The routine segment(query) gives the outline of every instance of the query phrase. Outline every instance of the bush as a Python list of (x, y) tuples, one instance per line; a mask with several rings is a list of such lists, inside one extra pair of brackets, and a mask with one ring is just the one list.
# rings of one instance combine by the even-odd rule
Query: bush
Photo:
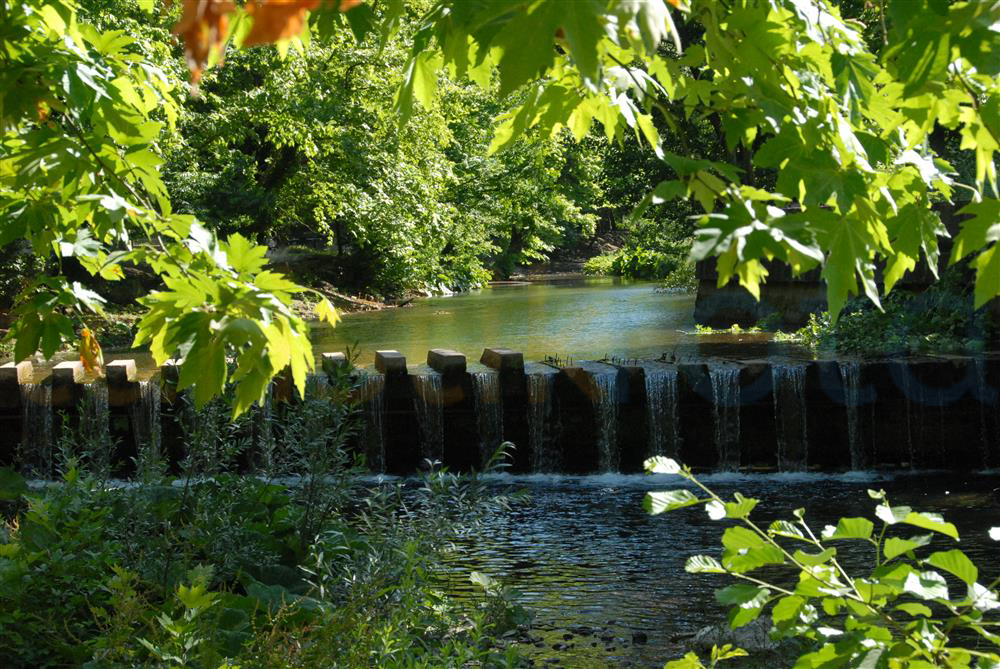
[(667, 277), (682, 264), (677, 258), (664, 252), (640, 248), (634, 249), (623, 249), (611, 254), (607, 254), (588, 259), (584, 266), (584, 272), (588, 274), (621, 276), (629, 278), (646, 279), (663, 279)]
[[(958, 530), (939, 515), (891, 505), (884, 491), (868, 490), (879, 526), (867, 518), (843, 518), (817, 534), (806, 521), (805, 509), (796, 509), (792, 518), (772, 521), (766, 529), (749, 517), (759, 502), (736, 493), (728, 502), (702, 484), (690, 471), (669, 458), (657, 457), (645, 462), (648, 471), (681, 475), (696, 488), (649, 493), (644, 500), (644, 508), (653, 514), (703, 504), (711, 519), (736, 521), (723, 532), (721, 560), (704, 554), (688, 558), (685, 569), (690, 573), (724, 574), (741, 581), (716, 591), (718, 602), (729, 607), (729, 625), (735, 629), (756, 619), (769, 608), (773, 638), (806, 640), (807, 648), (794, 665), (796, 669), (839, 667), (914, 669), (974, 667), (985, 669), (1000, 666), (1000, 637), (995, 631), (1000, 622), (999, 578), (982, 585), (979, 570), (958, 548), (928, 552), (935, 535), (958, 542)], [(872, 569), (851, 567), (859, 561), (844, 562), (837, 550), (845, 541), (870, 552)], [(690, 659), (667, 666), (696, 668), (701, 665)], [(1000, 527), (989, 530), (992, 539), (1000, 540)]]
[(48, 667), (185, 667), (190, 669), (316, 667), (516, 667), (520, 659), (495, 637), (523, 619), (516, 604), (503, 589), (495, 591), (488, 607), (459, 610), (432, 587), (433, 572), (450, 542), (472, 529), (483, 515), (506, 507), (506, 498), (495, 496), (478, 477), (433, 471), (419, 484), (363, 485), (345, 445), (355, 420), (345, 400), (351, 389), (346, 374), (321, 391), (281, 410), (259, 411), (230, 424), (227, 407), (219, 401), (198, 411), (185, 401), (177, 407), (187, 449), (179, 478), (166, 477), (155, 452), (144, 454), (141, 483), (115, 483), (108, 479), (109, 464), (95, 452), (108, 445), (81, 433), (61, 438), (54, 465), (62, 481), (31, 489), (15, 471), (0, 468), (0, 655), (9, 669)]

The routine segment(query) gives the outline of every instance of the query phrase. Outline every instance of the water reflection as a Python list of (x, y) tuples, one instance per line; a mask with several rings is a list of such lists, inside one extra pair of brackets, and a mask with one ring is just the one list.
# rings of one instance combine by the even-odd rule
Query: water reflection
[[(641, 498), (647, 490), (679, 487), (678, 477), (531, 475), (505, 478), (505, 482), (528, 489), (532, 497), (509, 514), (492, 519), (459, 547), (448, 563), (444, 587), (463, 598), (479, 597), (479, 589), (467, 581), (470, 570), (483, 571), (524, 592), (524, 602), (536, 612), (538, 643), (521, 649), (540, 662), (553, 657), (561, 658), (562, 665), (584, 669), (612, 667), (662, 667), (666, 660), (683, 653), (682, 637), (723, 619), (724, 611), (714, 601), (713, 588), (729, 582), (725, 578), (686, 574), (684, 560), (696, 552), (717, 555), (723, 525), (711, 521), (700, 508), (652, 517), (641, 511)], [(987, 582), (1000, 570), (1000, 545), (989, 541), (985, 530), (1000, 521), (1000, 504), (991, 491), (1000, 484), (1000, 474), (970, 475), (912, 474), (883, 477), (873, 474), (822, 475), (806, 473), (762, 475), (719, 473), (705, 478), (719, 492), (739, 491), (762, 500), (758, 520), (766, 523), (800, 506), (807, 506), (807, 518), (817, 532), (840, 516), (872, 515), (874, 503), (865, 492), (869, 488), (886, 488), (893, 504), (909, 504), (920, 510), (939, 510), (957, 525), (963, 538), (961, 546), (982, 568)], [(842, 541), (837, 547), (848, 562), (870, 563), (869, 553), (851, 555)], [(632, 643), (635, 633), (645, 633), (647, 643)]]

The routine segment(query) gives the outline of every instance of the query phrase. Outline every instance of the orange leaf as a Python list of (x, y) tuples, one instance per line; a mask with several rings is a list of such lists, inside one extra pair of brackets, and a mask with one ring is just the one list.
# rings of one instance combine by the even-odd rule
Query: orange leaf
[(88, 328), (83, 328), (79, 347), (80, 359), (86, 371), (102, 376), (104, 363), (102, 350), (97, 340)]
[(228, 32), (228, 14), (235, 9), (234, 3), (229, 0), (183, 0), (183, 14), (173, 32), (183, 38), (185, 46), (185, 57), (195, 83), (199, 80), (203, 69), (213, 49), (220, 48), (224, 45)]
[(317, 8), (322, 0), (253, 0), (246, 5), (247, 12), (254, 17), (253, 26), (243, 42), (243, 46), (249, 46), (272, 43), (298, 35), (304, 26), (307, 11)]
[(341, 13), (346, 12), (351, 9), (361, 4), (365, 0), (340, 0), (339, 6), (338, 8)]

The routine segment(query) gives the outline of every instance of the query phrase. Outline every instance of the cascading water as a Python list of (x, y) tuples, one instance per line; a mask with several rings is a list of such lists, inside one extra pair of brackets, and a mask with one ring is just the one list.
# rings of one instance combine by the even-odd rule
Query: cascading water
[(26, 472), (35, 475), (46, 477), (50, 475), (53, 455), (53, 424), (52, 391), (51, 385), (30, 383), (19, 386), (22, 412), (22, 427), (21, 448), (19, 459)]
[(437, 371), (428, 373), (414, 376), (416, 391), (414, 401), (421, 433), (421, 454), (423, 459), (433, 463), (444, 460), (442, 377)]
[(646, 368), (644, 372), (645, 387), (647, 402), (648, 446), (648, 456), (665, 455), (676, 457), (680, 450), (679, 413), (678, 400), (678, 374), (675, 368)]
[(838, 366), (844, 389), (844, 399), (846, 407), (847, 421), (851, 466), (851, 470), (861, 470), (867, 468), (868, 464), (861, 441), (859, 409), (860, 401), (860, 363), (855, 361), (839, 361)]
[(532, 472), (557, 472), (561, 465), (559, 453), (553, 451), (550, 430), (552, 418), (555, 374), (527, 374), (528, 423), (529, 445), (531, 452)]
[[(915, 433), (913, 409), (914, 390), (910, 381), (910, 374), (905, 360), (897, 360), (892, 363), (898, 366), (899, 383), (900, 389), (904, 399), (907, 445), (907, 450), (909, 461), (910, 468), (915, 468), (919, 465), (918, 456), (915, 446)], [(922, 436), (922, 424), (919, 435)]]
[(79, 430), (80, 447), (90, 459), (93, 470), (107, 476), (110, 475), (114, 444), (111, 437), (108, 387), (105, 382), (98, 380), (84, 386), (81, 400)]
[(806, 365), (775, 364), (771, 366), (778, 467), (782, 471), (801, 471), (808, 467), (807, 415), (805, 392), (805, 381)]
[(618, 422), (618, 408), (617, 371), (594, 374), (593, 378), (596, 389), (595, 403), (596, 417), (599, 429), (598, 440), (599, 461), (598, 465), (601, 472), (617, 472), (620, 468), (620, 457), (617, 434)]
[(503, 418), (502, 397), (498, 374), (494, 372), (476, 372), (471, 375), (473, 387), (473, 393), (479, 438), (480, 463), (485, 465), (496, 451), (503, 439)]
[(973, 360), (976, 383), (976, 398), (979, 404), (980, 442), (981, 466), (987, 468), (993, 466), (992, 445), (989, 435), (987, 413), (987, 407), (993, 398), (993, 390), (987, 386), (985, 361), (980, 357), (975, 357)]
[(139, 398), (129, 406), (129, 415), (132, 431), (135, 438), (137, 454), (137, 470), (140, 478), (145, 478), (146, 474), (152, 475), (161, 465), (161, 389), (159, 381), (154, 379), (150, 381), (139, 381)]
[(376, 472), (384, 472), (386, 467), (385, 440), (385, 376), (377, 373), (371, 373), (364, 376), (360, 391), (361, 400), (364, 404), (368, 419), (365, 424), (363, 439), (369, 467)]
[(712, 389), (714, 413), (714, 427), (715, 443), (719, 458), (719, 469), (733, 471), (739, 469), (741, 458), (740, 411), (741, 399), (740, 368), (732, 365), (713, 365), (708, 368)]

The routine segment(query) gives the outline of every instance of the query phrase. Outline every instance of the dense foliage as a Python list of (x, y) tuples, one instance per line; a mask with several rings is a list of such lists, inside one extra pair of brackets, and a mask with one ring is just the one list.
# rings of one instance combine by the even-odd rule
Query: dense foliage
[(481, 574), (476, 579), (488, 588), (481, 601), (459, 608), (433, 589), (433, 573), (449, 543), (475, 526), (476, 519), (505, 504), (476, 479), (435, 471), (417, 485), (364, 485), (344, 444), (355, 426), (341, 379), (329, 389), (268, 413), (258, 410), (231, 422), (227, 404), (218, 400), (199, 410), (182, 398), (174, 407), (184, 447), (178, 470), (169, 467), (164, 454), (148, 447), (138, 454), (135, 484), (111, 481), (113, 443), (107, 431), (84, 425), (66, 430), (49, 464), (61, 475), (57, 483), (31, 488), (11, 469), (0, 469), (0, 649), (5, 667), (142, 667), (216, 669), (227, 667), (420, 667), (519, 667), (517, 657), (497, 640), (527, 618), (498, 584)]
[[(1000, 664), (1000, 637), (996, 633), (1000, 578), (982, 572), (960, 549), (951, 547), (960, 540), (956, 527), (937, 514), (916, 511), (906, 506), (891, 506), (883, 491), (870, 490), (879, 527), (866, 517), (844, 518), (816, 533), (806, 520), (806, 509), (797, 509), (791, 519), (773, 520), (766, 529), (750, 518), (759, 501), (738, 494), (729, 502), (702, 484), (689, 470), (671, 459), (660, 457), (646, 461), (648, 471), (680, 475), (695, 487), (648, 494), (643, 505), (654, 514), (702, 504), (711, 519), (736, 521), (722, 533), (722, 559), (700, 554), (687, 559), (687, 572), (726, 575), (740, 581), (715, 592), (719, 603), (729, 608), (729, 625), (740, 628), (769, 611), (775, 637), (804, 639), (809, 645), (793, 666), (797, 669), (840, 667), (917, 669), (973, 667), (988, 669)], [(702, 666), (696, 656), (667, 665), (673, 669), (697, 669)], [(867, 549), (864, 564), (848, 553), (851, 544)], [(1000, 541), (1000, 528), (991, 528), (989, 537)], [(936, 538), (948, 539), (948, 546), (940, 546)]]

